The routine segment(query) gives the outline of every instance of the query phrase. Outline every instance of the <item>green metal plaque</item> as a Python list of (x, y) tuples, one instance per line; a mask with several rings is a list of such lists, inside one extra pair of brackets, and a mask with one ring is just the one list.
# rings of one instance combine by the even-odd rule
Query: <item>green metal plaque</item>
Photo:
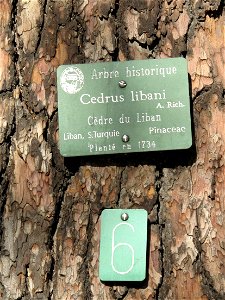
[(63, 156), (76, 156), (123, 153), (180, 149), (190, 148), (192, 142), (187, 63), (184, 58), (171, 58), (169, 59), (157, 59), (99, 63), (68, 65), (63, 65), (58, 68), (57, 73), (59, 122), (59, 135), (60, 151)]
[(101, 227), (100, 248), (99, 271), (100, 279), (103, 281), (143, 281), (146, 276), (146, 259), (147, 237), (147, 211), (143, 209), (105, 209), (101, 216)]

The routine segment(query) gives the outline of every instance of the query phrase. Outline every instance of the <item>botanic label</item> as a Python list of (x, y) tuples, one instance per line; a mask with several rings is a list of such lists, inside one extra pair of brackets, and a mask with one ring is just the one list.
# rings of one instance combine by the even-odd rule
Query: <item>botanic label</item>
[(147, 225), (148, 215), (146, 210), (142, 209), (106, 209), (102, 212), (101, 219), (100, 253), (99, 262), (99, 276), (102, 281), (143, 281), (146, 276), (146, 262), (147, 240)]
[(60, 152), (64, 156), (77, 156), (137, 152), (182, 149), (190, 148), (192, 141), (187, 65), (185, 58), (171, 58), (169, 59), (156, 59), (133, 61), (64, 65), (60, 66), (57, 71)]

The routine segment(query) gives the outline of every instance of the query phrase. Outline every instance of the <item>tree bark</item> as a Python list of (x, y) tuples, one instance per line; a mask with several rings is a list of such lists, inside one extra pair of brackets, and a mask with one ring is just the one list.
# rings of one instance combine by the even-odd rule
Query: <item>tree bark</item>
[[(224, 162), (225, 142), (224, 122), (225, 118), (224, 97), (225, 83), (224, 0), (107, 0), (101, 1), (85, 0), (1, 0), (0, 5), (0, 221), (0, 299), (55, 299), (59, 300), (82, 299), (172, 299), (225, 299), (225, 166)], [(190, 150), (127, 156), (108, 156), (64, 159), (58, 152), (58, 131), (56, 69), (60, 64), (69, 64), (184, 56), (188, 62), (193, 123), (193, 146)], [(98, 273), (100, 214), (104, 208), (145, 208), (149, 215), (148, 276), (144, 282), (123, 285), (103, 284), (99, 279)]]

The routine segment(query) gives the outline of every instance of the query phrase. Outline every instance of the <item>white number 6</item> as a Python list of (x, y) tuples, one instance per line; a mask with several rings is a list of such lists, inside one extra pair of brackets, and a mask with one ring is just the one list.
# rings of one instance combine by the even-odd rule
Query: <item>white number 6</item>
[[(115, 272), (122, 275), (129, 273), (133, 268), (134, 264), (134, 250), (132, 246), (130, 244), (126, 243), (119, 243), (115, 245), (115, 233), (118, 228), (118, 227), (123, 226), (129, 226), (132, 230), (134, 233), (134, 228), (131, 224), (127, 223), (118, 223), (114, 228), (112, 232), (112, 251), (111, 262), (112, 268), (114, 271)], [(118, 271), (114, 265), (114, 254), (115, 250), (119, 247), (128, 247), (131, 253), (131, 264), (127, 271)]]

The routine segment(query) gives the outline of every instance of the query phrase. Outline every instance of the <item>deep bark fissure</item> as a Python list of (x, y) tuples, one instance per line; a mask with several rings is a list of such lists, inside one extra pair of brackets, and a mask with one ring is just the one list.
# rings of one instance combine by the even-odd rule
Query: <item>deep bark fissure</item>
[(43, 11), (42, 19), (39, 29), (39, 36), (37, 41), (36, 48), (34, 52), (37, 57), (38, 57), (39, 54), (38, 51), (39, 48), (42, 40), (42, 35), (45, 25), (45, 21), (47, 14), (48, 0), (44, 0), (43, 3), (43, 7), (42, 11)]
[(114, 7), (111, 11), (111, 15), (115, 17), (116, 20), (118, 16), (118, 13), (120, 5), (120, 0), (116, 0), (115, 3)]
[[(10, 131), (7, 136), (7, 137), (4, 142), (5, 145), (7, 145), (6, 148), (7, 153), (6, 157), (5, 162), (4, 161), (6, 167), (2, 167), (4, 168), (0, 171), (0, 194), (1, 198), (0, 205), (0, 251), (2, 250), (3, 242), (2, 244), (3, 238), (4, 227), (3, 223), (4, 213), (7, 200), (7, 197), (8, 193), (7, 193), (10, 183), (7, 179), (10, 174), (10, 167), (11, 169), (10, 162), (10, 150), (12, 146), (12, 140), (16, 131), (15, 120), (15, 116), (14, 114), (12, 121), (12, 123)], [(3, 143), (1, 146), (4, 147)]]
[(86, 32), (85, 23), (84, 21), (79, 14), (75, 14), (75, 19), (77, 23), (77, 36), (79, 43), (78, 41), (77, 53), (79, 57), (79, 63), (85, 63), (85, 55), (84, 50), (85, 46), (85, 30)]
[(116, 207), (120, 208), (121, 194), (123, 183), (123, 175), (126, 168), (126, 167), (121, 168), (123, 167), (121, 167), (119, 182), (120, 186), (119, 184), (119, 189), (118, 196), (117, 200), (115, 204), (116, 208), (118, 208)]
[(43, 138), (46, 142), (50, 144), (51, 149), (51, 153), (52, 151), (53, 153), (52, 148), (54, 146), (54, 142), (52, 138), (50, 133), (51, 129), (51, 124), (54, 123), (54, 119), (56, 119), (58, 115), (58, 111), (57, 108), (55, 108), (52, 113), (51, 116), (50, 115), (47, 119), (48, 114), (46, 110), (45, 111), (45, 116), (47, 120), (46, 125), (43, 129)]
[(91, 213), (91, 207), (90, 205), (89, 217), (86, 230), (87, 234), (86, 245), (86, 251), (84, 252), (83, 259), (84, 259), (83, 262), (80, 272), (81, 277), (84, 282), (83, 287), (83, 291), (84, 299), (92, 299), (91, 284), (89, 270), (89, 261), (91, 257), (91, 253), (92, 245), (91, 240), (93, 232), (93, 221)]
[[(50, 250), (52, 250), (54, 242), (54, 236), (57, 230), (57, 229), (59, 222), (61, 210), (64, 200), (64, 194), (66, 191), (69, 184), (68, 180), (64, 180), (67, 182), (67, 185), (62, 185), (62, 189), (58, 189), (60, 190), (60, 194), (58, 198), (56, 195), (56, 193), (54, 193), (54, 198), (55, 196), (57, 200), (56, 201), (54, 215), (53, 219), (48, 236), (48, 245)], [(58, 193), (57, 194), (58, 196)]]
[(224, 108), (225, 102), (225, 89), (222, 89), (221, 102), (221, 106), (223, 106)]
[(3, 174), (1, 174), (0, 182), (1, 182), (0, 188), (1, 190), (1, 197), (0, 214), (0, 253), (1, 253), (3, 249), (4, 251), (3, 246), (3, 236), (4, 230), (3, 219), (5, 207), (7, 200), (7, 192), (9, 184), (5, 178), (8, 176), (6, 176), (7, 174), (5, 173)]
[(23, 291), (20, 297), (19, 297), (14, 300), (21, 300), (26, 299), (29, 294), (28, 283), (28, 279), (29, 275), (28, 274), (29, 264), (26, 264), (25, 267), (25, 275), (24, 273), (25, 279), (25, 286)]
[(13, 0), (12, 3), (11, 22), (11, 29), (13, 34), (12, 37), (12, 44), (14, 48), (13, 51), (12, 55), (12, 59), (14, 64), (15, 71), (14, 78), (14, 86), (19, 86), (19, 77), (18, 66), (19, 56), (18, 52), (17, 35), (17, 20), (18, 0)]
[(12, 35), (10, 36), (11, 38), (11, 45), (12, 49), (10, 50), (11, 54), (12, 61), (14, 65), (14, 74), (13, 79), (9, 88), (7, 88), (0, 90), (0, 96), (4, 96), (8, 95), (8, 91), (9, 92), (13, 93), (14, 88), (19, 84), (19, 78), (17, 70), (17, 65), (19, 57), (19, 56), (17, 52), (16, 31), (17, 15), (17, 10), (18, 0), (13, 0), (11, 4), (11, 15), (9, 27), (10, 27)]
[(161, 207), (161, 203), (162, 199), (160, 199), (161, 195), (160, 192), (162, 185), (163, 174), (163, 170), (164, 169), (160, 168), (157, 170), (156, 168), (156, 182), (155, 186), (157, 195), (157, 200), (155, 205), (157, 205), (157, 220), (156, 222), (159, 227), (159, 246), (160, 260), (161, 276), (160, 281), (155, 292), (155, 298), (156, 300), (160, 299), (159, 297), (161, 288), (164, 282), (164, 272), (165, 274), (164, 267), (164, 249), (163, 232), (165, 225), (161, 222), (160, 217)]
[[(56, 260), (55, 260), (53, 248), (54, 248), (54, 241), (55, 235), (57, 231), (60, 219), (60, 216), (62, 208), (65, 198), (65, 193), (70, 183), (70, 177), (68, 173), (67, 176), (65, 171), (62, 176), (59, 176), (63, 178), (62, 182), (64, 182), (59, 186), (57, 186), (56, 190), (53, 194), (56, 201), (54, 214), (48, 235), (48, 240), (47, 242), (51, 257), (51, 261), (47, 274), (47, 284), (49, 287), (49, 282), (52, 282), (53, 280), (54, 273)], [(51, 299), (51, 298), (53, 291), (49, 290), (49, 294), (48, 298)], [(53, 179), (54, 181), (54, 177), (53, 175)]]
[(216, 196), (216, 177), (217, 167), (215, 166), (213, 166), (212, 171), (211, 186), (211, 192), (209, 196), (207, 197), (211, 200), (214, 201)]
[(159, 250), (160, 254), (160, 260), (161, 272), (161, 276), (160, 281), (156, 289), (155, 294), (155, 298), (156, 300), (160, 300), (161, 299), (160, 297), (161, 289), (164, 283), (165, 272), (164, 267), (164, 261), (165, 257), (164, 256), (164, 249), (163, 234), (164, 227), (161, 223), (159, 230), (160, 238), (160, 246)]
[[(51, 261), (49, 269), (47, 273), (47, 281), (52, 283), (55, 269), (56, 260), (54, 256), (54, 240), (59, 224), (61, 216), (62, 207), (65, 200), (65, 194), (68, 188), (71, 183), (72, 172), (67, 169), (66, 166), (61, 163), (56, 162), (57, 158), (59, 154), (57, 149), (55, 149), (54, 141), (53, 141), (51, 133), (52, 133), (53, 129), (52, 127), (57, 114), (57, 110), (56, 109), (48, 120), (45, 128), (43, 133), (45, 141), (49, 143), (51, 148), (51, 152), (53, 156), (51, 161), (52, 167), (54, 171), (52, 175), (52, 180), (53, 198), (55, 199), (55, 203), (54, 216), (52, 217), (52, 221), (50, 226), (50, 230), (49, 230), (47, 242), (51, 257)], [(49, 290), (49, 294), (48, 299), (51, 299), (53, 291)]]
[[(47, 282), (46, 284), (48, 287), (49, 290), (49, 282), (52, 282), (53, 281), (53, 277), (55, 268), (55, 260), (52, 254), (51, 256), (51, 262), (49, 270), (46, 277), (47, 278)], [(51, 300), (51, 298), (53, 294), (53, 290), (51, 290), (49, 291), (48, 300)]]
[(119, 48), (120, 47), (116, 46), (114, 52), (113, 53), (109, 53), (112, 58), (112, 61), (118, 61)]

